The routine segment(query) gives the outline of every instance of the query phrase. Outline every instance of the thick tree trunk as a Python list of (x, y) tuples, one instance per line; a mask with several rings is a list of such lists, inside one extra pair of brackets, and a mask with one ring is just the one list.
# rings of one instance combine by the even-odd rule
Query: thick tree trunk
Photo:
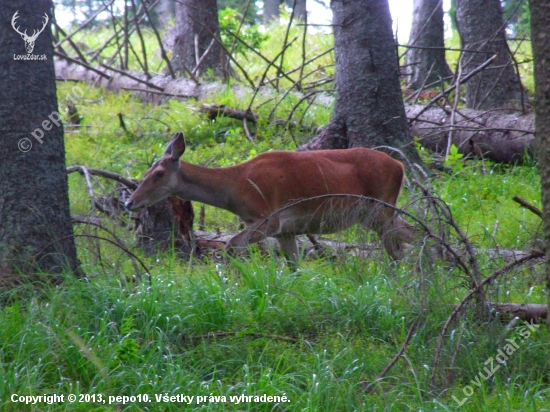
[(442, 78), (453, 75), (445, 59), (444, 40), (443, 8), (442, 0), (414, 0), (413, 11), (413, 20), (409, 40), (409, 45), (414, 47), (407, 50), (406, 61), (406, 69), (408, 78), (407, 83), (407, 87), (415, 90), (421, 88), (424, 84), (428, 84)]
[[(546, 250), (550, 250), (550, 3), (546, 0), (530, 0), (531, 14), (531, 20), (532, 46), (534, 58), (535, 98), (535, 120), (539, 166), (541, 178), (544, 227)], [(548, 304), (550, 309), (550, 254), (546, 253), (546, 280), (549, 300)], [(550, 331), (550, 317), (547, 318), (549, 333)]]
[(264, 25), (269, 24), (275, 20), (278, 20), (280, 15), (280, 10), (281, 0), (264, 0), (263, 13), (263, 21)]
[(413, 162), (421, 163), (412, 141), (405, 114), (399, 81), (399, 74), (395, 43), (392, 32), (391, 19), (387, 0), (352, 0), (348, 1), (332, 0), (335, 46), (337, 99), (331, 120), (322, 133), (301, 149), (314, 149), (345, 148), (362, 146), (369, 147), (384, 145), (400, 148)]
[(160, 0), (158, 6), (154, 9), (156, 16), (157, 21), (159, 26), (162, 27), (166, 26), (175, 15), (175, 4), (176, 4), (175, 0)]
[[(0, 10), (0, 37), (2, 41), (0, 61), (0, 138), (2, 145), (0, 152), (0, 284), (7, 285), (17, 281), (20, 274), (39, 271), (56, 274), (65, 271), (78, 271), (78, 264), (69, 209), (67, 176), (65, 172), (63, 129), (58, 111), (54, 71), (52, 37), (50, 28), (53, 6), (51, 0), (37, 0), (33, 2), (15, 1), (4, 2)], [(41, 28), (47, 16), (49, 22), (35, 40), (34, 49), (30, 52), (22, 38), (9, 23), (17, 11), (16, 26), (22, 32), (30, 33)], [(37, 56), (36, 60), (23, 60), (18, 57)]]
[[(523, 115), (519, 113), (486, 112), (464, 109), (455, 115), (454, 123), (451, 123), (451, 115), (439, 107), (432, 107), (421, 115), (419, 119), (411, 124), (411, 132), (414, 136), (418, 136), (422, 145), (438, 152), (445, 152), (448, 144), (449, 132), (453, 124), (452, 143), (465, 155), (483, 156), (488, 159), (503, 163), (521, 163), (527, 157), (533, 157), (535, 152), (534, 125), (534, 114)], [(406, 106), (407, 116), (413, 120), (424, 106), (420, 105)]]
[(521, 101), (527, 99), (522, 89), (519, 77), (515, 70), (505, 36), (505, 27), (502, 15), (500, 0), (458, 0), (456, 16), (463, 48), (473, 52), (464, 52), (462, 59), (462, 73), (466, 74), (496, 54), (497, 58), (492, 67), (485, 70), (473, 77), (466, 85), (466, 107), (481, 110), (506, 107), (515, 108), (521, 108)]
[(216, 0), (179, 0), (176, 4), (176, 35), (171, 62), (173, 69), (177, 72), (185, 74), (186, 69), (192, 72), (208, 49), (208, 53), (203, 59), (196, 73), (197, 77), (208, 70), (212, 70), (215, 76), (225, 76), (224, 69), (227, 57), (224, 50), (216, 39), (220, 39), (220, 33)]

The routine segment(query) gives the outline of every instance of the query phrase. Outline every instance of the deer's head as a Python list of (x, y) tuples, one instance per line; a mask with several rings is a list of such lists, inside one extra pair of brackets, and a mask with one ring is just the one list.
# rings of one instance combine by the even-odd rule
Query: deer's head
[(182, 179), (180, 171), (180, 158), (185, 151), (186, 145), (183, 133), (179, 132), (174, 137), (167, 145), (163, 157), (152, 165), (150, 169), (144, 174), (144, 179), (125, 204), (127, 210), (132, 211), (150, 206), (176, 193)]
[(18, 12), (17, 10), (13, 17), (11, 22), (13, 28), (17, 33), (21, 35), (22, 38), (25, 42), (25, 47), (28, 54), (32, 53), (34, 48), (35, 42), (39, 35), (45, 28), (49, 20), (49, 19), (46, 13), (44, 15), (44, 22), (42, 28), (39, 30), (34, 30), (31, 36), (27, 35), (27, 30), (21, 32), (17, 26), (16, 28), (16, 21), (18, 17)]

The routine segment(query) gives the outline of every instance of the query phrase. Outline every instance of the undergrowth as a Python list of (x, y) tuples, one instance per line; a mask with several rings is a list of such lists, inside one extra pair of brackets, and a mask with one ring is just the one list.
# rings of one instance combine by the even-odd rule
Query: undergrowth
[[(449, 385), (429, 387), (437, 337), (453, 306), (463, 298), (471, 285), (451, 262), (418, 259), (415, 245), (401, 264), (390, 263), (380, 251), (369, 260), (349, 254), (303, 261), (298, 271), (292, 274), (278, 255), (251, 250), (250, 257), (222, 264), (214, 260), (180, 260), (174, 250), (148, 258), (132, 248), (151, 270), (139, 283), (134, 282), (132, 265), (126, 253), (103, 241), (97, 251), (83, 238), (77, 238), (79, 258), (88, 277), (82, 280), (67, 276), (59, 287), (34, 282), (0, 293), (0, 409), (12, 410), (130, 410), (305, 410), (312, 411), (393, 410), (451, 411), (510, 410), (533, 411), (548, 410), (548, 337), (544, 328), (535, 328), (490, 378), (478, 379), (486, 366), (512, 338), (519, 342), (522, 324), (506, 327), (500, 321), (480, 324), (467, 315), (453, 327), (444, 347), (446, 366), (442, 372)], [(163, 153), (165, 144), (176, 131), (184, 131), (188, 145), (184, 160), (213, 167), (233, 165), (268, 150), (291, 149), (311, 136), (261, 123), (255, 127), (254, 142), (248, 141), (240, 121), (223, 118), (211, 120), (199, 112), (200, 103), (170, 101), (159, 106), (142, 103), (126, 92), (115, 94), (78, 83), (84, 95), (76, 104), (83, 121), (79, 128), (65, 127), (67, 164), (105, 169), (136, 179)], [(511, 201), (515, 194), (540, 207), (540, 183), (535, 164), (504, 166), (459, 159), (445, 171), (431, 170), (435, 194), (449, 204), (454, 217), (476, 248), (527, 250), (538, 245), (540, 220)], [(545, 303), (547, 299), (539, 266), (528, 266), (496, 279), (488, 296), (494, 301)], [(102, 394), (104, 402), (24, 405), (12, 402), (11, 396), (54, 394)], [(81, 175), (69, 175), (71, 213), (90, 214), (90, 198)], [(206, 230), (238, 230), (239, 221), (227, 212), (206, 207)], [(285, 396), (288, 402), (235, 404), (222, 399), (242, 395)], [(250, 96), (236, 96), (229, 86), (225, 92), (211, 97), (212, 102), (245, 109)], [(305, 113), (309, 125), (325, 125), (332, 109), (320, 105)], [(206, 396), (207, 401), (199, 403), (156, 402), (154, 395)], [(404, 342), (412, 325), (416, 325), (404, 354), (384, 377), (378, 378)], [(479, 257), (483, 277), (505, 264), (504, 260)], [(319, 34), (307, 49), (313, 55), (329, 47), (329, 37)], [(259, 96), (253, 110), (266, 116), (274, 106), (269, 96)], [(149, 396), (152, 402), (108, 403), (109, 396)], [(117, 235), (131, 245), (134, 241), (132, 228), (115, 228)], [(295, 97), (288, 97), (275, 113), (282, 117), (291, 110)], [(61, 102), (75, 84), (59, 82), (58, 97)], [(299, 46), (289, 48), (288, 63), (302, 59)], [(103, 33), (99, 28), (94, 35), (81, 38), (100, 45)], [(271, 41), (281, 41), (283, 27), (269, 32)], [(358, 235), (352, 229), (339, 237), (354, 242)], [(260, 60), (247, 55), (250, 72)], [(406, 191), (400, 204), (414, 201)], [(331, 54), (316, 64), (332, 64)], [(126, 131), (121, 127), (119, 113), (125, 121)], [(301, 33), (295, 28), (290, 37)]]

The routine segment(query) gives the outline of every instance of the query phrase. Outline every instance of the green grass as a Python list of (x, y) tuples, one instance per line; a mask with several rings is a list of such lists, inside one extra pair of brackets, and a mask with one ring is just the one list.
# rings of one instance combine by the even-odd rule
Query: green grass
[[(158, 267), (150, 281), (134, 287), (117, 281), (118, 275), (86, 282), (68, 277), (61, 287), (41, 287), (38, 295), (31, 298), (17, 298), (32, 293), (33, 285), (22, 286), (12, 294), (0, 312), (2, 371), (0, 397), (6, 410), (26, 410), (8, 401), (11, 394), (39, 395), (45, 393), (101, 394), (105, 397), (168, 394), (231, 396), (286, 395), (290, 402), (276, 406), (272, 404), (244, 404), (245, 410), (397, 410), (410, 409), (433, 410), (456, 410), (452, 394), (462, 400), (461, 389), (482, 370), (486, 359), (495, 355), (509, 335), (493, 324), (490, 337), (469, 323), (462, 339), (462, 350), (454, 369), (456, 382), (448, 393), (436, 397), (427, 390), (431, 359), (438, 327), (446, 316), (442, 300), (436, 287), (428, 292), (428, 298), (434, 305), (420, 323), (407, 351), (413, 370), (402, 359), (380, 383), (373, 381), (397, 351), (419, 309), (410, 298), (419, 291), (409, 289), (410, 275), (408, 268), (390, 274), (385, 264), (373, 265), (350, 258), (335, 264), (331, 262), (316, 262), (293, 274), (283, 270), (277, 260), (254, 257), (227, 267), (215, 265), (183, 266), (174, 261), (174, 272)], [(541, 410), (547, 400), (545, 360), (547, 356), (546, 332), (537, 330), (490, 382), (484, 383), (462, 410), (476, 410), (506, 407), (511, 410)], [(182, 410), (176, 403), (150, 404), (134, 403), (125, 410)], [(243, 405), (208, 402), (201, 407), (207, 410), (243, 410)], [(54, 406), (48, 410), (89, 410), (89, 404), (71, 405), (66, 403)], [(100, 405), (101, 410), (121, 410), (122, 405)], [(442, 283), (453, 284), (453, 277), (449, 276)]]
[[(426, 411), (533, 411), (548, 410), (548, 336), (544, 327), (531, 333), (491, 378), (472, 383), (511, 338), (519, 341), (522, 324), (507, 330), (501, 322), (481, 323), (474, 320), (471, 309), (451, 328), (443, 346), (442, 366), (435, 389), (429, 386), (438, 334), (454, 306), (467, 294), (469, 284), (456, 265), (419, 254), (420, 244), (413, 247), (400, 265), (392, 265), (381, 252), (366, 260), (349, 255), (303, 261), (297, 273), (291, 273), (281, 258), (252, 248), (250, 257), (224, 264), (214, 261), (182, 261), (173, 251), (146, 258), (138, 248), (132, 248), (151, 270), (139, 285), (131, 281), (134, 271), (128, 255), (110, 244), (78, 237), (78, 255), (89, 278), (82, 281), (68, 276), (60, 287), (33, 282), (0, 292), (0, 409), (8, 411), (232, 410), (381, 411), (421, 410)], [(266, 150), (291, 149), (310, 136), (276, 128), (263, 119), (256, 128), (255, 142), (249, 142), (239, 121), (228, 119), (210, 120), (199, 112), (199, 103), (173, 101), (159, 106), (144, 104), (125, 92), (115, 94), (78, 83), (83, 95), (75, 104), (84, 120), (81, 128), (65, 128), (66, 163), (106, 169), (137, 179), (164, 150), (164, 146), (176, 131), (184, 131), (188, 145), (184, 160), (218, 167), (236, 164)], [(535, 163), (512, 167), (486, 163), (483, 175), (481, 163), (458, 160), (449, 174), (432, 170), (435, 194), (449, 204), (454, 217), (476, 248), (528, 249), (540, 234), (540, 220), (511, 201), (515, 194), (540, 207), (540, 182)], [(520, 268), (498, 278), (487, 291), (493, 301), (545, 303), (547, 298), (541, 265)], [(94, 403), (25, 404), (11, 402), (11, 395), (55, 394), (97, 395)], [(69, 175), (71, 213), (90, 214), (90, 199), (82, 175)], [(238, 220), (227, 212), (206, 207), (206, 230), (238, 230)], [(237, 97), (230, 88), (210, 98), (210, 102), (246, 109), (251, 95)], [(306, 124), (324, 125), (332, 110), (319, 104), (305, 113), (298, 110), (294, 120), (304, 116)], [(281, 47), (285, 27), (273, 26), (261, 50), (273, 58)], [(401, 347), (415, 319), (420, 318), (404, 355), (381, 380), (379, 375)], [(288, 403), (232, 403), (230, 396), (286, 396)], [(247, 53), (237, 56), (257, 80), (266, 67), (257, 56)], [(331, 46), (331, 35), (309, 36), (308, 58)], [(275, 105), (272, 95), (259, 94), (252, 108), (265, 119)], [(106, 225), (130, 246), (136, 241), (131, 228), (122, 228), (101, 216)], [(206, 397), (199, 403), (156, 402), (155, 395)], [(483, 277), (506, 263), (483, 255), (478, 258)], [(287, 51), (286, 69), (302, 60), (299, 40)], [(109, 397), (147, 395), (152, 402), (109, 403)], [(375, 239), (353, 228), (335, 238), (348, 241)], [(297, 99), (289, 94), (274, 113), (286, 118)], [(91, 35), (82, 34), (80, 40), (99, 45), (108, 34), (99, 28)], [(58, 82), (58, 98), (62, 102), (76, 84)], [(103, 232), (75, 226), (76, 233), (108, 236)], [(310, 68), (333, 63), (330, 53)], [(148, 50), (154, 50), (153, 34), (145, 32)], [(400, 204), (405, 205), (415, 196), (405, 191)], [(122, 113), (128, 131), (121, 129), (117, 113)], [(472, 387), (472, 394), (460, 408), (455, 398), (461, 402)], [(101, 180), (107, 194), (116, 186)], [(300, 34), (301, 30), (293, 27), (290, 38)], [(291, 84), (283, 78), (279, 87), (286, 88)], [(151, 61), (161, 64), (156, 54)]]

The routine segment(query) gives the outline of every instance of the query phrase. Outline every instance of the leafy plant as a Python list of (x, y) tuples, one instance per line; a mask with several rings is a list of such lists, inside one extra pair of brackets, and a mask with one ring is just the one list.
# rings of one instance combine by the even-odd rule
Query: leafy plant
[(134, 321), (132, 317), (124, 317), (121, 324), (120, 329), (121, 340), (116, 344), (116, 349), (117, 357), (120, 361), (124, 363), (132, 361), (138, 358), (138, 354), (140, 350), (140, 345), (137, 340), (133, 336), (138, 332), (135, 326)]
[(464, 164), (463, 157), (465, 156), (458, 151), (458, 147), (454, 144), (452, 144), (450, 148), (449, 153), (444, 163), (447, 166), (452, 168), (457, 171), (459, 171), (463, 169)]
[(240, 54), (244, 54), (248, 47), (228, 32), (232, 32), (253, 48), (258, 49), (268, 39), (268, 35), (259, 31), (259, 25), (246, 22), (241, 26), (241, 21), (242, 17), (237, 10), (228, 7), (219, 11), (219, 21), (222, 40), (228, 49), (229, 51), (235, 42), (235, 53)]

